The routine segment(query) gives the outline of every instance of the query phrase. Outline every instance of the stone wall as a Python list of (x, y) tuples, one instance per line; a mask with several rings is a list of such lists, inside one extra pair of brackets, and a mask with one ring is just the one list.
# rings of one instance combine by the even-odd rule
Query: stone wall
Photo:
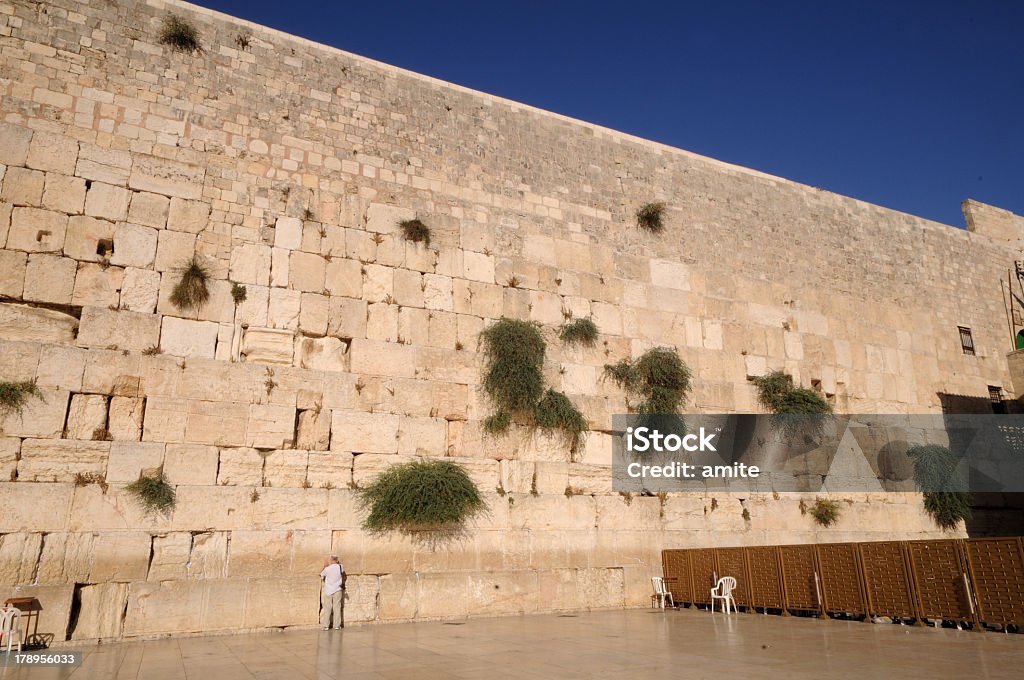
[[(610, 416), (628, 409), (622, 392), (600, 378), (603, 365), (659, 345), (675, 346), (696, 374), (690, 409), (737, 412), (757, 410), (749, 377), (780, 368), (827, 395), (841, 412), (938, 412), (941, 393), (987, 397), (989, 384), (1012, 391), (1005, 354), (1010, 347), (999, 286), (1017, 251), (1021, 218), (971, 202), (970, 233), (460, 88), (178, 2), (0, 1), (0, 381), (35, 380), (44, 397), (0, 422), (0, 596), (35, 595), (43, 605), (40, 630), (62, 641), (314, 625), (319, 568), (328, 552), (338, 552), (351, 576), (348, 622), (390, 621), (644, 605), (662, 548), (941, 536), (913, 494), (851, 494), (838, 526), (822, 530), (800, 511), (801, 495), (740, 492), (629, 498), (610, 491)], [(557, 442), (519, 430), (504, 438), (483, 438), (478, 334), (501, 315), (539, 322), (549, 342), (546, 378), (581, 408), (593, 429), (577, 462)], [(397, 460), (442, 455), (464, 463), (485, 493), (490, 511), (464, 541), (439, 548), (364, 534), (352, 490)], [(161, 466), (179, 495), (173, 513), (147, 516), (124, 487)], [(211, 272), (210, 301), (195, 312), (183, 312), (170, 301), (183, 264), (195, 254)], [(201, 31), (202, 52), (177, 53), (157, 41), (167, 12), (184, 15)], [(568, 315), (593, 317), (602, 334), (595, 348), (563, 347), (556, 332)], [(667, 203), (667, 231), (656, 236), (637, 229), (633, 213), (650, 200)], [(416, 216), (432, 228), (430, 247), (403, 240), (396, 223)], [(971, 327), (977, 355), (962, 353), (957, 326)], [(232, 283), (246, 286), (245, 301), (232, 300)]]

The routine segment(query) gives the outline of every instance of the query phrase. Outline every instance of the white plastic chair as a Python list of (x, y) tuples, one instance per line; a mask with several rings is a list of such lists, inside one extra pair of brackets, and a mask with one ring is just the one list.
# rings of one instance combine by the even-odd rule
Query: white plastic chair
[(21, 623), (22, 612), (17, 607), (2, 607), (0, 610), (0, 645), (6, 640), (6, 652), (9, 656), (15, 636), (17, 636), (17, 653), (21, 653), (22, 649), (23, 635)]
[(732, 591), (736, 588), (737, 583), (735, 577), (725, 576), (719, 579), (716, 586), (711, 590), (712, 606), (712, 611), (714, 611), (714, 600), (722, 600), (722, 611), (727, 614), (731, 612), (729, 608), (731, 605), (732, 611), (737, 611), (735, 600), (732, 595)]
[(661, 609), (665, 609), (666, 604), (666, 600), (674, 607), (673, 595), (666, 589), (663, 577), (652, 577), (652, 584), (654, 588), (654, 593), (652, 596), (652, 607), (660, 606)]

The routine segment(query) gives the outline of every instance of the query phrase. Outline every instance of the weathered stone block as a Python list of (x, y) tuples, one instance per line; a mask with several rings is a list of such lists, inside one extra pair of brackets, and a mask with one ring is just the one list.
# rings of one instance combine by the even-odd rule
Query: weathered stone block
[(98, 182), (93, 182), (86, 195), (85, 210), (86, 215), (113, 221), (122, 220), (127, 217), (130, 194), (125, 188)]
[(25, 300), (58, 304), (71, 304), (77, 271), (77, 263), (74, 259), (39, 253), (32, 253), (28, 258), (23, 296)]
[(271, 269), (271, 248), (261, 243), (242, 243), (232, 248), (230, 257), (229, 274), (231, 280), (240, 283), (260, 285), (265, 286), (269, 285)]
[(79, 591), (79, 608), (77, 621), (72, 634), (72, 640), (110, 640), (119, 638), (122, 633), (123, 625), (122, 617), (129, 587), (127, 583), (111, 582), (84, 586)]
[(128, 216), (128, 220), (133, 223), (158, 229), (165, 229), (169, 208), (169, 199), (164, 196), (147, 192), (133, 192), (131, 199)]
[(93, 559), (89, 578), (96, 582), (145, 580), (147, 575), (152, 541), (151, 535), (147, 532), (135, 531), (101, 532), (93, 541)]
[(126, 151), (108, 149), (82, 142), (79, 147), (79, 157), (74, 174), (85, 179), (116, 185), (123, 185), (127, 182), (132, 164), (131, 155)]
[(137, 480), (143, 475), (153, 476), (163, 465), (165, 447), (164, 443), (115, 441), (110, 444), (110, 452), (106, 470), (106, 482), (114, 484), (129, 484)]
[(113, 231), (113, 252), (109, 260), (114, 265), (146, 269), (152, 266), (155, 260), (158, 241), (158, 231), (154, 228), (128, 223), (119, 223)]
[(81, 214), (84, 210), (86, 194), (85, 179), (53, 173), (48, 173), (45, 180), (42, 202), (42, 208), (72, 214)]
[(72, 298), (72, 305), (78, 306), (117, 307), (120, 300), (120, 294), (124, 273), (123, 268), (104, 266), (94, 263), (84, 262), (79, 263)]
[(222, 446), (242, 446), (246, 440), (247, 404), (240, 402), (188, 400), (184, 441), (190, 443), (212, 444)]
[(330, 336), (319, 338), (313, 338), (298, 336), (295, 340), (295, 364), (301, 368), (325, 371), (348, 371), (350, 366), (349, 343)]
[(278, 288), (271, 288), (269, 297), (268, 322), (272, 328), (285, 328), (293, 330), (298, 330), (299, 315), (301, 308), (301, 292), (296, 290), (289, 290)]
[(67, 423), (67, 438), (72, 439), (85, 440), (104, 439), (106, 434), (107, 412), (107, 397), (102, 395), (76, 394), (71, 397)]
[(31, 397), (21, 412), (10, 412), (0, 418), (0, 432), (12, 436), (50, 438), (58, 438), (62, 435), (69, 398), (69, 391), (63, 390), (40, 388), (41, 398)]
[(251, 528), (276, 530), (283, 528), (292, 529), (319, 530), (325, 528), (328, 514), (328, 489), (314, 489), (265, 488), (260, 491), (260, 499), (251, 504), (252, 510)]
[(15, 298), (21, 298), (23, 293), (26, 271), (27, 254), (19, 252), (6, 250), (0, 250), (0, 296)]
[(164, 472), (169, 483), (177, 485), (212, 486), (218, 483), (219, 452), (217, 448), (212, 446), (193, 444), (174, 444), (168, 443), (166, 447), (164, 457)]
[(134, 312), (113, 310), (92, 306), (83, 308), (77, 343), (79, 347), (98, 348), (113, 348), (140, 351), (147, 348), (160, 345), (160, 317), (152, 315)]
[(402, 344), (379, 342), (355, 337), (350, 344), (351, 362), (351, 368), (352, 372), (374, 375), (385, 375), (399, 377), (413, 377), (416, 372), (415, 350), (411, 347)]
[(278, 450), (269, 452), (264, 455), (264, 467), (263, 474), (264, 484), (275, 488), (288, 487), (303, 487), (306, 483), (306, 473), (308, 462), (308, 452), (301, 450)]
[(268, 404), (250, 404), (249, 409), (249, 415), (245, 438), (247, 446), (251, 446), (261, 449), (273, 449), (288, 448), (294, 445), (295, 433), (295, 408), (291, 406)]
[(322, 256), (299, 251), (291, 252), (289, 267), (289, 287), (296, 290), (319, 293), (325, 290), (325, 277), (326, 261)]
[(45, 481), (74, 482), (76, 474), (95, 475), (102, 477), (105, 472), (111, 442), (99, 441), (78, 441), (54, 439), (25, 439), (22, 444), (22, 459), (19, 464), (19, 481)]
[(80, 321), (72, 315), (52, 310), (15, 304), (0, 303), (0, 339), (45, 343), (68, 343), (73, 342)]
[(359, 298), (362, 294), (362, 283), (361, 264), (358, 260), (335, 257), (325, 266), (325, 281), (324, 288), (331, 295)]
[(160, 347), (164, 353), (176, 356), (206, 358), (214, 359), (218, 332), (218, 324), (210, 321), (196, 321), (166, 316), (163, 318), (160, 336)]
[(398, 431), (398, 452), (409, 455), (414, 454), (432, 456), (444, 456), (446, 452), (447, 422), (441, 418), (403, 416), (400, 420)]
[(331, 416), (330, 411), (320, 409), (316, 410), (304, 410), (299, 412), (296, 448), (314, 451), (327, 451), (330, 446), (330, 438)]
[(121, 285), (120, 306), (121, 310), (150, 314), (155, 310), (158, 300), (161, 278), (161, 273), (152, 270), (133, 268), (126, 268), (124, 272), (124, 277)]
[(196, 236), (190, 233), (161, 230), (158, 235), (158, 242), (155, 261), (155, 270), (162, 272), (171, 272), (178, 273), (180, 269), (186, 265), (195, 253), (195, 244)]
[(170, 160), (152, 156), (136, 155), (133, 160), (131, 172), (127, 182), (130, 188), (140, 191), (149, 191), (169, 196), (190, 199), (201, 199), (205, 172), (201, 167), (193, 166)]
[(366, 210), (365, 222), (367, 231), (389, 234), (399, 232), (399, 222), (414, 219), (416, 215), (414, 210), (402, 207), (376, 203), (371, 203)]
[(40, 131), (36, 131), (33, 135), (26, 160), (26, 166), (40, 170), (68, 175), (73, 174), (77, 163), (79, 146), (77, 141), (67, 136)]
[(299, 329), (305, 334), (317, 336), (322, 336), (327, 332), (329, 316), (329, 296), (313, 293), (303, 293), (301, 297), (301, 304), (299, 318)]
[(274, 247), (289, 250), (297, 250), (301, 245), (303, 226), (302, 222), (299, 218), (285, 217), (281, 217), (276, 220)]
[(333, 336), (341, 338), (365, 338), (367, 326), (367, 305), (365, 301), (339, 297), (331, 297), (328, 315), (328, 333)]
[(398, 453), (398, 438), (399, 416), (388, 414), (334, 411), (331, 430), (331, 450), (365, 453)]
[(340, 451), (327, 451), (321, 452), (311, 451), (308, 456), (307, 479), (313, 488), (323, 488), (342, 489), (347, 488), (352, 479), (353, 457), (351, 453)]
[(110, 401), (107, 430), (113, 441), (137, 441), (141, 439), (144, 412), (145, 398), (114, 396)]
[(0, 200), (18, 205), (41, 206), (44, 184), (44, 173), (34, 170), (17, 167), (12, 167), (7, 169), (3, 179), (2, 190), (0, 190)]
[(147, 577), (148, 581), (184, 580), (188, 578), (188, 564), (190, 559), (192, 547), (192, 534), (188, 532), (174, 532), (159, 536), (152, 536), (152, 558)]
[(186, 232), (196, 234), (204, 230), (208, 226), (210, 213), (210, 204), (204, 201), (192, 200), (176, 197), (171, 197), (166, 226), (169, 230)]
[(10, 124), (0, 123), (0, 164), (15, 166), (24, 165), (29, 152), (33, 131), (27, 128)]

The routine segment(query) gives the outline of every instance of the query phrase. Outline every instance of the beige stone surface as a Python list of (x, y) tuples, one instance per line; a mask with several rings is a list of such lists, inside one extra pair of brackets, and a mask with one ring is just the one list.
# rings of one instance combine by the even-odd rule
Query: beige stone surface
[(82, 262), (78, 265), (72, 297), (72, 305), (78, 306), (117, 307), (120, 301), (121, 291), (123, 284), (124, 270), (117, 267), (104, 266), (100, 264)]
[(40, 206), (44, 187), (44, 173), (38, 171), (17, 167), (11, 167), (4, 173), (2, 189), (0, 193), (0, 199), (11, 203), (23, 205)]
[(294, 351), (295, 337), (294, 331), (283, 329), (261, 328), (246, 328), (243, 334), (241, 344), (241, 356), (248, 362), (288, 366), (292, 365)]
[(112, 582), (85, 586), (79, 591), (80, 605), (77, 622), (72, 636), (73, 640), (107, 640), (116, 639), (121, 636), (123, 623), (122, 617), (129, 587), (127, 583)]
[(87, 192), (85, 206), (85, 214), (90, 216), (114, 221), (126, 219), (128, 211), (130, 192), (123, 188), (99, 182), (93, 182)]
[(141, 437), (145, 408), (145, 398), (135, 397), (113, 396), (110, 400), (107, 423), (107, 430), (114, 441), (139, 441)]
[(128, 267), (125, 271), (121, 286), (121, 297), (119, 305), (122, 310), (144, 313), (152, 313), (157, 305), (161, 279), (160, 272)]
[(40, 396), (31, 398), (20, 413), (15, 411), (6, 414), (0, 418), (0, 433), (9, 436), (49, 438), (58, 438), (62, 436), (69, 400), (69, 391), (39, 387)]
[(66, 305), (72, 302), (78, 265), (74, 259), (40, 253), (33, 253), (28, 257), (23, 298), (27, 301)]
[(175, 231), (180, 231), (197, 234), (204, 230), (208, 224), (210, 213), (210, 205), (206, 202), (198, 200), (189, 200), (175, 196), (170, 199), (166, 228)]
[(218, 324), (208, 321), (195, 321), (167, 316), (163, 318), (162, 327), (160, 331), (160, 347), (163, 352), (171, 355), (185, 357), (214, 358), (218, 333)]
[(66, 426), (67, 438), (84, 440), (103, 439), (106, 433), (108, 404), (108, 398), (102, 395), (76, 394), (71, 397)]
[(58, 343), (67, 343), (73, 341), (78, 328), (79, 320), (70, 314), (48, 309), (0, 302), (0, 338), (7, 340)]
[(46, 209), (71, 214), (79, 214), (83, 212), (86, 198), (85, 179), (49, 172), (46, 176), (41, 206)]
[(203, 181), (205, 174), (202, 168), (167, 159), (159, 158), (153, 156), (137, 155), (133, 160), (132, 167), (128, 182), (129, 188), (139, 191), (148, 191), (173, 197), (188, 199), (197, 199), (201, 197)]
[(217, 483), (219, 459), (219, 453), (216, 447), (206, 445), (184, 444), (166, 444), (164, 459), (164, 473), (169, 482), (176, 485), (186, 485), (211, 486)]
[(120, 311), (91, 306), (83, 308), (77, 343), (80, 347), (93, 348), (109, 348), (140, 351), (147, 348), (160, 345), (160, 319), (152, 315), (129, 311)]
[(22, 458), (18, 466), (19, 480), (29, 481), (74, 482), (77, 474), (104, 476), (111, 443), (103, 441), (79, 441), (55, 439), (25, 439), (22, 444), (21, 454)]
[(158, 240), (158, 231), (154, 228), (127, 222), (116, 224), (112, 234), (114, 250), (110, 258), (111, 263), (115, 265), (145, 269), (152, 266), (156, 255)]
[(164, 196), (148, 192), (133, 192), (129, 208), (128, 220), (133, 223), (158, 229), (163, 229), (166, 225), (167, 217), (169, 210), (169, 199)]

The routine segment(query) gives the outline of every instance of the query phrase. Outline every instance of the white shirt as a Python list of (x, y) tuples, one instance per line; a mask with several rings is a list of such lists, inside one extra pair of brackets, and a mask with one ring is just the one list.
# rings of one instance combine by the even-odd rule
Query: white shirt
[(341, 590), (343, 581), (342, 575), (343, 571), (343, 565), (331, 563), (319, 573), (324, 580), (324, 594), (329, 596)]

